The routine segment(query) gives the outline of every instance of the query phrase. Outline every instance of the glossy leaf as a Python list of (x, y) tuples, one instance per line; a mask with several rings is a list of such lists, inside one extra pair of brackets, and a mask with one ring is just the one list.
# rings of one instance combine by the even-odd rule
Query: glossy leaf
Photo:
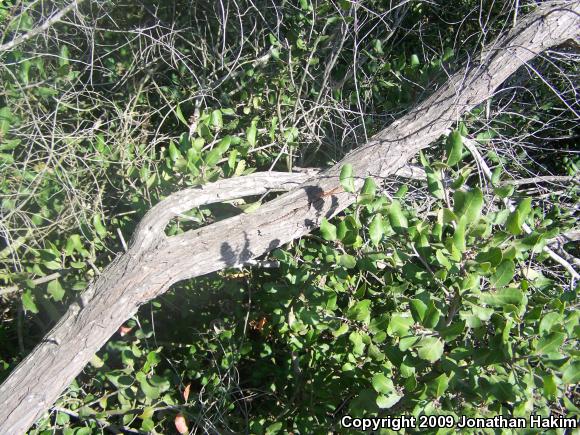
[(355, 190), (353, 172), (353, 168), (351, 164), (346, 164), (342, 166), (339, 179), (344, 191), (353, 193)]
[(332, 241), (336, 240), (337, 238), (337, 230), (336, 226), (327, 221), (324, 217), (321, 222), (320, 229), (322, 236), (325, 240)]
[(369, 226), (369, 236), (373, 244), (376, 246), (381, 242), (384, 232), (384, 228), (383, 219), (381, 214), (376, 214), (371, 222)]
[(455, 129), (448, 137), (446, 142), (447, 162), (448, 166), (453, 166), (457, 164), (461, 160), (463, 149), (463, 142), (461, 134)]
[(406, 217), (402, 211), (400, 203), (394, 199), (389, 208), (389, 212), (388, 213), (389, 219), (391, 226), (395, 231), (399, 232), (403, 232), (408, 226), (408, 221)]
[(432, 363), (439, 360), (443, 354), (444, 346), (443, 342), (439, 339), (435, 337), (423, 337), (419, 342), (417, 346), (417, 353), (420, 358), (428, 361)]
[(491, 276), (490, 281), (491, 286), (496, 287), (501, 287), (506, 285), (510, 283), (513, 279), (515, 272), (515, 264), (510, 260), (503, 260), (497, 267), (496, 272)]

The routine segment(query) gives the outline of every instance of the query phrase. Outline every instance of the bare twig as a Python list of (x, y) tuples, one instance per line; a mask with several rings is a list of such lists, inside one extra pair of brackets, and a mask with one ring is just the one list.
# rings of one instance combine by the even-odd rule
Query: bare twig
[(64, 16), (74, 9), (85, 0), (74, 0), (74, 1), (50, 17), (43, 23), (39, 26), (34, 28), (26, 33), (17, 36), (7, 43), (0, 45), (0, 53), (10, 50), (43, 32), (59, 21), (61, 21)]

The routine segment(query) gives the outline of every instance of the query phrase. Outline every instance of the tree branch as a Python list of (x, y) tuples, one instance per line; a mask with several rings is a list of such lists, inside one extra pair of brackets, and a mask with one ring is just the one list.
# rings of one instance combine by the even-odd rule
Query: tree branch
[(17, 46), (23, 43), (37, 35), (47, 30), (51, 26), (57, 22), (62, 20), (63, 17), (85, 0), (74, 0), (74, 1), (50, 17), (41, 25), (32, 29), (26, 33), (17, 36), (7, 43), (0, 45), (0, 53), (11, 50)]

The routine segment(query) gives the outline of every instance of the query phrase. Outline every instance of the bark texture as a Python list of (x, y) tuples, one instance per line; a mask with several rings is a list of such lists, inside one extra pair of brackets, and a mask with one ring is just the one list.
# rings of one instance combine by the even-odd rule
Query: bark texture
[[(352, 164), (357, 178), (355, 185), (360, 188), (366, 176), (381, 178), (393, 175), (413, 156), (443, 134), (462, 114), (487, 99), (518, 68), (546, 49), (580, 35), (579, 25), (580, 1), (546, 4), (522, 20), (508, 33), (479, 55), (476, 61), (451, 78), (415, 109), (373, 137), (367, 144), (351, 153), (335, 166), (319, 174), (278, 174), (274, 179), (267, 173), (221, 181), (212, 185), (178, 192), (154, 207), (139, 224), (127, 253), (119, 257), (85, 290), (78, 303), (73, 305), (53, 329), (20, 364), (0, 387), (0, 434), (22, 434), (47, 410), (92, 357), (126, 319), (135, 313), (139, 306), (164, 292), (174, 283), (228, 267), (239, 266), (318, 227), (322, 218), (335, 215), (353, 202), (356, 196), (341, 190), (339, 180), (340, 168), (346, 163)], [(163, 230), (171, 218), (196, 206), (265, 192), (270, 188), (294, 189), (250, 214), (243, 214), (194, 231), (167, 238)]]

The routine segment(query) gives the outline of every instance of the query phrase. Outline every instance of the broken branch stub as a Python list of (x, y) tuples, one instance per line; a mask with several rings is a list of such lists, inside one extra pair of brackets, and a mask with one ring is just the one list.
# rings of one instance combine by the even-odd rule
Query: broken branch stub
[[(426, 147), (452, 126), (459, 116), (485, 100), (518, 68), (546, 49), (579, 36), (580, 1), (545, 4), (522, 20), (509, 32), (480, 54), (478, 63), (453, 76), (430, 97), (409, 113), (373, 137), (367, 144), (351, 153), (332, 168), (309, 179), (307, 174), (296, 189), (264, 205), (253, 214), (243, 214), (194, 231), (167, 238), (163, 231), (166, 224), (176, 214), (209, 202), (228, 200), (248, 193), (234, 191), (248, 177), (226, 180), (198, 189), (191, 189), (174, 194), (148, 212), (138, 227), (128, 252), (117, 258), (83, 294), (79, 303), (72, 305), (60, 321), (10, 375), (0, 387), (0, 434), (19, 434), (25, 432), (53, 403), (90, 359), (127, 318), (134, 314), (139, 306), (167, 290), (173, 283), (229, 267), (237, 266), (305, 234), (317, 227), (323, 217), (330, 218), (355, 201), (355, 194), (337, 191), (341, 167), (347, 163), (352, 164), (358, 189), (367, 176), (382, 178), (392, 175), (421, 149)], [(262, 175), (256, 173), (253, 188), (246, 190), (258, 194), (267, 190), (258, 180)], [(336, 194), (324, 195), (334, 190)]]

